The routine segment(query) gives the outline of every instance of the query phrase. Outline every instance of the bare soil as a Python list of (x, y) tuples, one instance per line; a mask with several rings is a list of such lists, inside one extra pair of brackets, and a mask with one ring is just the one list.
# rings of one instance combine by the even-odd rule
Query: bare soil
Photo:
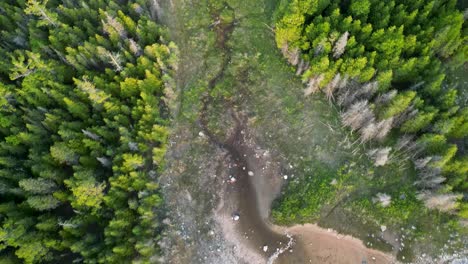
[(391, 255), (372, 249), (366, 248), (362, 241), (353, 237), (339, 234), (332, 230), (327, 230), (312, 224), (298, 225), (291, 227), (279, 229), (292, 235), (296, 241), (296, 245), (291, 252), (287, 252), (279, 258), (277, 263), (341, 263), (346, 264), (363, 263), (364, 260), (367, 263), (396, 263), (395, 258)]

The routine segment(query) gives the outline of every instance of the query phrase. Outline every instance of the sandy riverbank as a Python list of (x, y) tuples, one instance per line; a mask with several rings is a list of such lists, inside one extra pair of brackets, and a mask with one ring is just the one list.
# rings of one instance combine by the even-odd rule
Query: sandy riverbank
[(379, 251), (365, 247), (362, 241), (354, 237), (340, 234), (332, 230), (325, 229), (313, 224), (307, 224), (303, 225), (298, 225), (286, 228), (282, 227), (275, 227), (279, 232), (291, 234), (295, 239), (296, 244), (292, 252), (286, 252), (279, 258), (277, 263), (334, 263), (351, 264), (367, 262), (368, 263), (397, 263), (395, 259), (392, 255)]
[[(298, 225), (287, 227), (274, 226), (269, 223), (268, 219), (271, 203), (278, 194), (284, 181), (281, 175), (281, 164), (275, 160), (274, 154), (257, 146), (246, 127), (242, 127), (242, 135), (230, 144), (235, 150), (236, 159), (225, 165), (230, 168), (229, 175), (224, 175), (227, 179), (233, 175), (236, 179), (235, 183), (227, 184), (221, 195), (221, 202), (215, 214), (219, 225), (223, 227), (223, 234), (225, 239), (238, 246), (239, 258), (248, 263), (278, 263), (282, 264), (297, 263), (332, 263), (336, 264), (357, 263), (397, 263), (394, 256), (390, 254), (367, 248), (362, 241), (356, 238), (339, 234), (334, 231), (322, 228), (314, 224)], [(239, 213), (240, 217), (239, 221), (235, 221), (230, 217), (234, 212)], [(288, 245), (289, 238), (287, 234), (292, 236), (294, 242), (293, 245)], [(278, 249), (284, 253), (278, 254)]]

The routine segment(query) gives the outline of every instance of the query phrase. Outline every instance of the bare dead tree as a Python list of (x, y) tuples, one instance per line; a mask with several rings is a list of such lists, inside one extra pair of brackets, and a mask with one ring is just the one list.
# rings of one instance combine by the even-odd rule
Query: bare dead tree
[(350, 81), (350, 79), (348, 75), (346, 73), (341, 79), (341, 80), (337, 88), (337, 93), (338, 93), (347, 86)]
[(358, 99), (358, 95), (360, 94), (360, 84), (354, 80), (348, 80), (347, 79), (346, 84), (343, 88), (340, 88), (338, 94), (337, 103), (342, 107), (346, 108), (350, 107), (351, 104)]
[(281, 53), (282, 51), (283, 56), (287, 58), (289, 54), (288, 55), (289, 51), (289, 46), (287, 42), (286, 42), (282, 45), (281, 49)]
[(358, 130), (366, 124), (373, 121), (375, 119), (374, 115), (372, 111), (369, 107), (367, 100), (363, 100), (355, 103), (345, 112), (341, 114), (342, 121), (344, 125), (350, 127), (354, 131)]
[(418, 109), (415, 109), (413, 104), (407, 108), (400, 114), (395, 117), (395, 126), (398, 127), (399, 127), (406, 121), (413, 118), (418, 113)]
[(151, 0), (153, 1), (149, 1), (150, 6), (150, 10), (151, 18), (155, 20), (160, 19), (161, 19), (163, 10), (162, 9), (160, 4), (158, 0)]
[(127, 33), (124, 27), (118, 20), (106, 13), (106, 21), (102, 20), (103, 28), (104, 32), (108, 33), (106, 34), (111, 34), (113, 28), (119, 35), (121, 38), (126, 39), (127, 37)]
[(139, 151), (139, 148), (137, 143), (135, 142), (128, 142), (128, 146), (131, 151)]
[(357, 94), (355, 95), (360, 99), (369, 99), (377, 92), (378, 88), (378, 82), (376, 81), (372, 81), (374, 82), (370, 82), (363, 84), (361, 88), (359, 89)]
[(295, 48), (294, 50), (289, 53), (290, 54), (289, 57), (289, 62), (294, 66), (296, 66), (299, 62), (300, 56), (300, 52), (299, 48)]
[(102, 60), (106, 61), (114, 66), (114, 69), (118, 72), (122, 70), (123, 69), (121, 65), (122, 62), (120, 54), (118, 53), (111, 52), (106, 49), (103, 47), (98, 47), (97, 50)]
[(129, 40), (129, 49), (134, 55), (138, 57), (139, 56), (142, 54), (142, 50), (138, 43), (136, 42), (131, 38)]
[(389, 147), (384, 147), (382, 148), (376, 148), (371, 150), (367, 153), (369, 157), (370, 158), (374, 161), (374, 165), (377, 166), (383, 166), (388, 163), (388, 162), (390, 159), (389, 157), (391, 149), (393, 148)]
[(424, 202), (424, 203), (428, 208), (432, 209), (436, 209), (440, 211), (447, 212), (452, 212), (456, 209), (458, 205), (458, 200), (463, 196), (460, 194), (456, 194), (452, 193), (448, 194), (439, 194), (431, 192), (425, 191), (425, 192), (418, 193), (417, 198)]
[(307, 96), (314, 93), (318, 92), (320, 89), (320, 82), (324, 79), (324, 75), (322, 74), (319, 75), (314, 77), (310, 79), (309, 80), (307, 87), (304, 91), (304, 96)]
[(376, 100), (375, 99), (375, 104), (386, 104), (392, 100), (397, 94), (397, 90), (392, 90), (388, 92), (378, 96)]
[(421, 170), (427, 166), (432, 159), (431, 155), (423, 158), (414, 160), (413, 162), (416, 169)]
[(445, 181), (446, 178), (441, 176), (441, 170), (442, 169), (431, 166), (426, 165), (418, 170), (418, 180), (414, 182), (414, 185), (424, 189), (435, 189), (440, 186), (441, 183)]
[(413, 139), (415, 137), (408, 135), (402, 135), (398, 140), (395, 146), (395, 149), (404, 153), (404, 154), (408, 154), (410, 153), (411, 158), (414, 160), (419, 154), (423, 149), (421, 148), (420, 144), (416, 143)]
[(315, 47), (314, 52), (314, 56), (317, 56), (323, 53), (324, 49), (324, 45), (321, 43), (320, 43)]
[(393, 127), (393, 117), (391, 117), (380, 121), (377, 125), (377, 131), (375, 135), (375, 139), (382, 140), (384, 139)]
[(399, 151), (402, 150), (412, 141), (413, 137), (413, 136), (408, 135), (404, 135), (400, 137), (399, 138), (396, 144), (395, 145), (395, 150)]
[(110, 60), (111, 63), (114, 67), (117, 72), (123, 71), (122, 70), (121, 61), (121, 57), (119, 53), (116, 53), (108, 52), (107, 55)]
[(95, 158), (105, 167), (108, 168), (110, 168), (112, 164), (110, 160), (106, 157), (102, 156), (104, 157), (99, 157)]
[(425, 81), (421, 81), (413, 85), (408, 89), (412, 90), (415, 90), (419, 88), (425, 84)]
[(96, 141), (99, 141), (101, 138), (97, 135), (96, 134), (84, 129), (81, 130), (83, 134), (89, 138), (90, 138)]
[(376, 122), (375, 124), (375, 119), (371, 119), (373, 120), (369, 120), (360, 130), (359, 129), (361, 142), (366, 142), (374, 138), (378, 132), (378, 128)]
[(296, 70), (296, 75), (299, 76), (303, 74), (303, 73), (309, 69), (310, 65), (310, 64), (307, 60), (307, 62), (301, 58), (299, 59), (299, 63)]
[(304, 60), (301, 58), (300, 57), (298, 65), (296, 69), (296, 76), (299, 76), (302, 72), (303, 67), (304, 63)]
[(294, 50), (290, 50), (289, 46), (287, 42), (286, 41), (283, 45), (281, 50), (284, 56), (287, 58), (288, 62), (294, 66), (296, 66), (299, 62), (300, 56), (300, 52), (299, 48), (295, 48)]
[(328, 100), (330, 101), (333, 99), (333, 95), (335, 91), (340, 84), (341, 80), (341, 74), (339, 73), (337, 73), (334, 77), (331, 82), (326, 85), (324, 91)]
[(348, 41), (349, 33), (347, 30), (346, 32), (342, 34), (335, 44), (333, 48), (333, 57), (336, 59), (340, 57), (344, 52)]

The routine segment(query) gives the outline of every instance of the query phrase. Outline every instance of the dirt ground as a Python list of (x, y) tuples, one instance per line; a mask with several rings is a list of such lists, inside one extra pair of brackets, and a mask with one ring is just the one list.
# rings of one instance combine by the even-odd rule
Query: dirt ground
[[(363, 263), (364, 260), (367, 263), (397, 263), (394, 257), (385, 253), (365, 247), (362, 241), (350, 236), (341, 235), (332, 230), (327, 230), (312, 224), (298, 225), (292, 227), (286, 228), (279, 227), (278, 229), (282, 231), (290, 234), (295, 238), (296, 246), (292, 248), (294, 252), (286, 252), (278, 261), (278, 263), (339, 263), (348, 264)], [(294, 254), (298, 250), (303, 251), (305, 254)]]
[[(219, 206), (215, 214), (218, 224), (223, 227), (223, 235), (225, 239), (239, 246), (238, 257), (248, 263), (342, 263), (397, 263), (394, 256), (365, 247), (362, 241), (352, 237), (341, 235), (331, 230), (324, 229), (316, 225), (309, 224), (286, 227), (274, 226), (267, 222), (271, 203), (279, 194), (282, 184), (287, 180), (281, 173), (281, 163), (275, 160), (275, 152), (263, 149), (257, 145), (245, 126), (242, 131), (242, 136), (232, 143), (234, 147), (242, 158), (226, 165), (233, 172), (226, 179), (236, 179), (233, 184), (229, 180), (222, 192)], [(238, 221), (233, 220), (233, 214), (240, 217)]]

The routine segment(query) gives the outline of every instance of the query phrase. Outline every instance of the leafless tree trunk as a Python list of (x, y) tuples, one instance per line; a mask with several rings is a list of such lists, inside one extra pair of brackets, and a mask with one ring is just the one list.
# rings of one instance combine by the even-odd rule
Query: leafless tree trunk
[(307, 88), (304, 91), (304, 96), (307, 96), (314, 93), (318, 92), (320, 89), (320, 82), (324, 79), (324, 75), (322, 74), (319, 75), (314, 77), (309, 80)]
[(458, 200), (463, 196), (459, 194), (440, 194), (428, 192), (426, 191), (427, 192), (422, 192), (418, 194), (417, 198), (423, 201), (428, 208), (432, 209), (436, 209), (445, 212), (451, 212), (453, 211), (457, 208)]
[(340, 57), (344, 52), (346, 47), (349, 35), (349, 32), (346, 31), (346, 32), (342, 34), (335, 44), (333, 50), (333, 57), (336, 59)]
[(306, 60), (300, 59), (299, 58), (299, 63), (296, 70), (296, 75), (298, 76), (304, 73), (309, 67), (309, 62), (304, 61)]
[(111, 28), (115, 30), (123, 40), (127, 38), (127, 33), (125, 29), (121, 23), (114, 18), (108, 14), (106, 12), (106, 21), (102, 21), (104, 31), (109, 34), (110, 34), (111, 30)]
[(355, 103), (345, 112), (341, 115), (342, 121), (344, 125), (350, 127), (353, 131), (357, 130), (361, 128), (365, 125), (369, 123), (373, 123), (375, 118), (373, 113), (371, 109), (369, 108), (367, 100), (363, 100)]
[(413, 162), (414, 164), (416, 169), (421, 170), (429, 164), (429, 162), (433, 159), (431, 158), (433, 157), (429, 156), (424, 158), (414, 160)]
[(142, 50), (138, 43), (136, 43), (133, 39), (129, 39), (129, 49), (134, 55), (138, 57), (142, 54)]
[(395, 125), (396, 127), (400, 127), (404, 122), (414, 117), (418, 112), (418, 110), (413, 108), (415, 107), (412, 104), (411, 106), (407, 108), (400, 114), (395, 118)]
[(392, 90), (384, 94), (377, 96), (379, 97), (375, 100), (375, 104), (381, 105), (379, 104), (386, 104), (392, 100), (397, 94), (397, 90)]
[(366, 142), (374, 138), (375, 136), (378, 132), (378, 128), (375, 122), (375, 119), (368, 121), (359, 131), (360, 133), (360, 138), (362, 142)]
[(99, 141), (100, 139), (101, 138), (97, 135), (84, 129), (82, 129), (82, 133), (86, 136), (96, 141)]
[(340, 84), (341, 80), (341, 76), (340, 73), (337, 73), (334, 77), (331, 82), (327, 84), (324, 90), (325, 94), (330, 102), (333, 97), (333, 95), (335, 91)]
[(389, 155), (391, 150), (391, 147), (386, 147), (384, 148), (379, 148), (373, 149), (368, 152), (368, 156), (373, 160), (374, 160), (374, 165), (377, 166), (383, 166), (388, 163), (389, 159)]
[(159, 0), (154, 0), (150, 1), (150, 8), (151, 18), (155, 20), (161, 19), (163, 14), (163, 11), (159, 2)]
[(111, 163), (112, 164), (110, 160), (106, 157), (102, 156), (104, 157), (98, 157), (96, 158), (103, 166), (108, 168), (111, 167)]
[(377, 125), (377, 131), (375, 135), (375, 139), (382, 140), (383, 140), (393, 127), (393, 117), (390, 117), (390, 118), (380, 121)]

